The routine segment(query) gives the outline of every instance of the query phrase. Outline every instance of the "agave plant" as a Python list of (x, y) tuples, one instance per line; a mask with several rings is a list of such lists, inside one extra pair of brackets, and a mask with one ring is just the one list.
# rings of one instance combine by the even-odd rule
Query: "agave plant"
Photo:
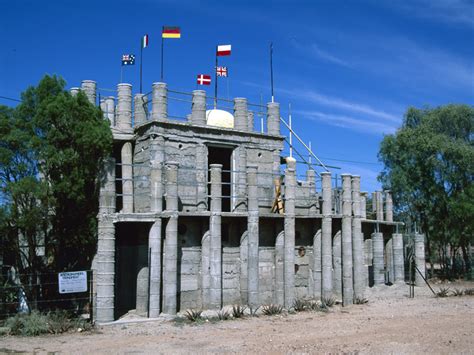
[(185, 316), (189, 321), (194, 322), (198, 321), (202, 319), (202, 310), (198, 310), (190, 309), (185, 312)]
[(233, 305), (232, 310), (232, 314), (234, 318), (241, 318), (244, 316), (246, 308), (245, 306), (237, 305)]
[(217, 313), (219, 321), (220, 320), (227, 320), (231, 318), (231, 315), (229, 311), (223, 308)]
[(333, 307), (335, 305), (336, 301), (334, 297), (328, 297), (326, 298), (322, 298), (322, 304), (323, 304), (327, 307)]
[(292, 308), (297, 312), (301, 312), (306, 310), (310, 308), (309, 301), (305, 299), (300, 298), (294, 300)]
[(269, 305), (264, 305), (262, 308), (262, 313), (265, 315), (272, 315), (281, 314), (283, 310), (283, 306), (274, 304), (267, 304)]
[(456, 288), (452, 291), (452, 292), (454, 296), (463, 296), (464, 294), (464, 290)]
[(438, 292), (436, 292), (437, 297), (443, 297), (441, 298), (448, 297), (450, 292), (450, 288), (449, 287), (445, 288), (443, 287), (441, 288), (440, 288)]
[(357, 297), (354, 300), (354, 304), (366, 304), (368, 303), (368, 299), (367, 298), (363, 298)]

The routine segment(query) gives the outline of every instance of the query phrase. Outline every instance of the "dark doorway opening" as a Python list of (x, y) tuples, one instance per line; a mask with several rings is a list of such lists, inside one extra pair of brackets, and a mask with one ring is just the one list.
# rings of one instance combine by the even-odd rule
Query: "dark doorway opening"
[[(208, 149), (208, 160), (209, 170), (211, 164), (222, 164), (222, 211), (227, 212), (231, 211), (232, 188), (231, 190), (231, 160), (233, 148), (229, 148), (209, 146)], [(210, 195), (210, 172), (209, 174), (209, 180), (208, 191)], [(210, 209), (210, 197), (208, 203)]]

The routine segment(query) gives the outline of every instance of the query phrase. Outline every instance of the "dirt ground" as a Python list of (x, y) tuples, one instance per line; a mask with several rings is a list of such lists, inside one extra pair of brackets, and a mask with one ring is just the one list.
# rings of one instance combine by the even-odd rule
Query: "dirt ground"
[[(474, 354), (474, 296), (434, 298), (427, 287), (415, 287), (415, 299), (408, 299), (408, 286), (402, 284), (372, 288), (367, 291), (368, 304), (343, 307), (336, 305), (327, 313), (319, 312), (306, 312), (274, 316), (248, 317), (244, 319), (202, 323), (195, 325), (184, 324), (166, 319), (151, 321), (116, 323), (112, 325), (102, 326), (91, 332), (82, 332), (30, 338), (20, 337), (0, 337), (0, 353), (22, 352), (35, 353), (222, 353), (368, 353), (376, 354), (389, 353), (457, 353)], [(472, 288), (474, 283), (434, 284), (435, 290), (449, 286), (452, 290), (459, 287)]]

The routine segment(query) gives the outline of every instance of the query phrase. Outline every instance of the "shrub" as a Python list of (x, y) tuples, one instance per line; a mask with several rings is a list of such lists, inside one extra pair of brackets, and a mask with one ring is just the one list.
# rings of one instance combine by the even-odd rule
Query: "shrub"
[(327, 307), (333, 307), (335, 305), (336, 301), (334, 297), (328, 297), (326, 298), (322, 298), (322, 304), (326, 306)]
[(464, 292), (465, 295), (473, 296), (474, 294), (474, 288), (467, 288), (469, 289), (465, 289)]
[(293, 306), (292, 308), (297, 312), (301, 312), (306, 310), (310, 308), (309, 303), (309, 301), (305, 299), (295, 299), (294, 303), (293, 301)]
[(265, 315), (272, 315), (281, 314), (283, 310), (283, 306), (274, 304), (270, 304), (268, 305), (264, 305), (262, 308), (262, 313)]
[(48, 319), (47, 315), (42, 314), (37, 311), (34, 311), (29, 314), (18, 314), (13, 317), (8, 318), (4, 325), (10, 329), (10, 334), (14, 335), (35, 336), (49, 332)]
[(49, 327), (49, 332), (55, 334), (63, 333), (74, 327), (74, 322), (71, 318), (69, 313), (64, 310), (55, 310), (47, 314)]
[(224, 309), (221, 309), (218, 313), (218, 319), (221, 320), (227, 320), (231, 318), (230, 312)]
[(453, 296), (463, 296), (464, 294), (464, 290), (456, 288), (452, 291)]
[(237, 305), (233, 305), (232, 310), (232, 314), (234, 318), (241, 318), (244, 316), (244, 312), (245, 312), (246, 308), (245, 306)]
[(254, 308), (251, 306), (249, 306), (249, 312), (252, 317), (256, 317), (258, 316), (257, 313), (260, 308), (260, 306), (258, 306), (255, 308)]
[(436, 292), (437, 297), (448, 297), (449, 295), (450, 289), (449, 287), (447, 288), (440, 288), (438, 292)]
[(190, 309), (186, 311), (185, 315), (186, 319), (192, 322), (195, 322), (201, 320), (202, 318), (201, 313), (202, 315), (202, 310), (196, 310)]
[(366, 298), (362, 298), (356, 297), (354, 300), (354, 304), (366, 304), (368, 303), (368, 299)]

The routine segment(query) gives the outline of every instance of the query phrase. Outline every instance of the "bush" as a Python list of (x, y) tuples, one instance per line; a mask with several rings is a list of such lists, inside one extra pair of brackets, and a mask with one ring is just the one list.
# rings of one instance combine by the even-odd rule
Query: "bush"
[(228, 320), (232, 317), (231, 316), (229, 311), (225, 309), (222, 309), (217, 313), (219, 321), (220, 320)]
[(322, 304), (326, 306), (327, 307), (332, 307), (334, 306), (336, 302), (335, 298), (331, 297), (327, 297), (329, 298), (322, 298)]
[(242, 318), (244, 315), (246, 308), (245, 306), (237, 305), (233, 305), (232, 309), (232, 313), (233, 317), (237, 319), (238, 318)]
[(195, 310), (191, 309), (186, 311), (185, 316), (186, 317), (188, 321), (195, 322), (196, 322), (202, 319), (202, 310)]
[(262, 313), (265, 315), (272, 315), (281, 314), (283, 310), (283, 306), (274, 304), (270, 304), (268, 305), (264, 305), (262, 308)]
[(304, 299), (295, 299), (293, 303), (293, 308), (296, 312), (300, 312), (305, 311), (310, 308), (310, 303), (308, 300)]
[(34, 311), (29, 314), (18, 314), (7, 319), (4, 324), (5, 332), (11, 335), (34, 336), (48, 333), (55, 334), (63, 333), (75, 328), (83, 330), (90, 330), (92, 326), (86, 319), (74, 318), (67, 311), (61, 310), (57, 310), (44, 314), (37, 311)]
[(49, 332), (48, 318), (46, 315), (42, 314), (37, 311), (34, 311), (29, 314), (19, 314), (9, 318), (5, 321), (5, 326), (10, 329), (10, 334), (12, 335), (35, 336)]
[(442, 297), (440, 298), (448, 297), (450, 292), (450, 288), (449, 287), (447, 288), (442, 288), (444, 287), (440, 288), (438, 292), (436, 292), (437, 297)]

